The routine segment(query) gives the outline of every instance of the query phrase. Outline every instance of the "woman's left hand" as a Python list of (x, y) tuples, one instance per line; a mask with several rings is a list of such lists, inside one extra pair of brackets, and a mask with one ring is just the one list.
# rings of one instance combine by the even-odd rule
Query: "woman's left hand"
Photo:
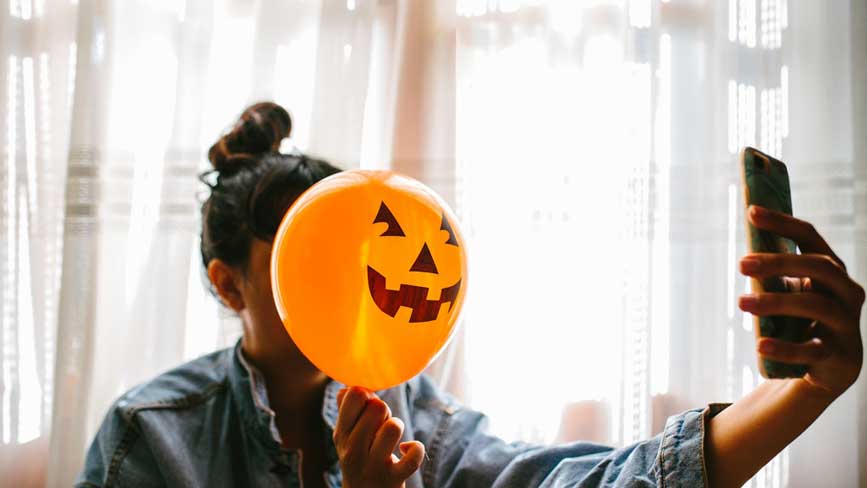
[(762, 357), (780, 362), (807, 365), (808, 371), (803, 378), (793, 379), (789, 381), (803, 381), (820, 395), (836, 398), (855, 382), (861, 370), (863, 358), (863, 348), (859, 325), (861, 311), (865, 298), (865, 290), (850, 278), (843, 263), (811, 224), (782, 213), (756, 206), (750, 206), (747, 219), (756, 227), (791, 239), (799, 246), (802, 255), (752, 253), (741, 259), (741, 273), (755, 278), (788, 277), (800, 280), (800, 291), (788, 293), (763, 293), (742, 295), (739, 302), (740, 308), (755, 315), (766, 316), (778, 315), (814, 319), (810, 332), (810, 339), (800, 344), (764, 337), (757, 340), (757, 350)]

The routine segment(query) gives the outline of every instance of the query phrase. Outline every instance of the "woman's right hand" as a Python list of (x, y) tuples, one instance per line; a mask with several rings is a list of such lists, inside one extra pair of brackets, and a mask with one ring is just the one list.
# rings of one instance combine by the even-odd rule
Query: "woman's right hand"
[(337, 395), (338, 419), (334, 430), (333, 437), (343, 475), (343, 486), (347, 488), (388, 487), (403, 487), (405, 482), (420, 466), (424, 457), (424, 445), (417, 441), (403, 442), (399, 447), (402, 456), (399, 460), (393, 453), (403, 435), (404, 425), (400, 419), (391, 416), (389, 407), (373, 393), (358, 387), (342, 389)]

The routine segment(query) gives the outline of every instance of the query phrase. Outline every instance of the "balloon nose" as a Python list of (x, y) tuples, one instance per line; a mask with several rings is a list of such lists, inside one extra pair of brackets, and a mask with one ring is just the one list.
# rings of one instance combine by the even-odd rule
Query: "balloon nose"
[(439, 274), (431, 253), (426, 243), (425, 243), (421, 249), (420, 253), (411, 267), (409, 271), (424, 272), (435, 274)]

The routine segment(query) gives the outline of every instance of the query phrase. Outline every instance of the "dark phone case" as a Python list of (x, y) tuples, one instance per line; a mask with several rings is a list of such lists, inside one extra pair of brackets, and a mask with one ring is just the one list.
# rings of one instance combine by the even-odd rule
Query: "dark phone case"
[[(785, 164), (752, 148), (746, 147), (741, 158), (744, 183), (746, 205), (757, 205), (792, 215), (792, 206), (789, 179)], [(802, 318), (781, 316), (754, 316), (757, 332), (761, 336), (781, 339), (793, 342), (804, 342), (812, 320)], [(756, 228), (747, 221), (747, 233), (751, 252), (796, 253), (796, 244), (789, 239)], [(760, 369), (765, 378), (780, 378), (803, 377), (807, 370), (806, 365), (790, 364), (764, 359), (760, 359)], [(753, 292), (788, 292), (784, 281), (781, 277), (760, 280), (752, 279)], [(755, 157), (756, 152), (763, 155), (768, 160), (768, 168), (761, 157)]]

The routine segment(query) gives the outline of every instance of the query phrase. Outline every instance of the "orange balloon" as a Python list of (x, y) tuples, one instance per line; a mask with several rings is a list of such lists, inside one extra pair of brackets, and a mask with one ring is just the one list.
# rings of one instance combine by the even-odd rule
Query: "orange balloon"
[(295, 202), (284, 217), (275, 238), (271, 258), (272, 289), (279, 314), (287, 331), (303, 354), (324, 373), (342, 383), (377, 390), (400, 384), (421, 372), (447, 344), (455, 330), (467, 284), (466, 252), (456, 218), (445, 203), (431, 190), (416, 180), (389, 172), (356, 170), (335, 174), (314, 185)]

